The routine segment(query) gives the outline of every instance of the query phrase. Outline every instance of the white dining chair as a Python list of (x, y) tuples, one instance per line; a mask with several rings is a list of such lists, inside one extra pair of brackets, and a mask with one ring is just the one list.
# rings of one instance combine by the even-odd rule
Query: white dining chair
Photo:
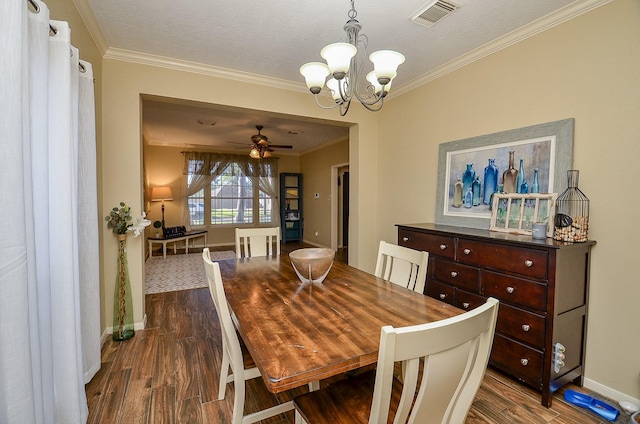
[(420, 251), (382, 241), (380, 241), (376, 266), (374, 274), (378, 277), (410, 289), (420, 293), (424, 292), (428, 261), (428, 253), (424, 251)]
[[(495, 298), (489, 298), (486, 303), (464, 314), (434, 322), (399, 328), (384, 326), (381, 330), (380, 345), (376, 371), (342, 381), (294, 399), (296, 424), (387, 424), (390, 413), (394, 416), (393, 424), (463, 423), (484, 377), (491, 350), (499, 304)], [(405, 362), (407, 371), (403, 384), (394, 376), (395, 362)]]
[(267, 228), (236, 228), (235, 231), (236, 258), (248, 257), (265, 256), (280, 255), (281, 247), (281, 238), (280, 227), (271, 227)]
[(276, 405), (247, 415), (243, 415), (246, 391), (245, 382), (250, 379), (262, 377), (258, 367), (245, 368), (244, 360), (241, 346), (226, 299), (219, 264), (210, 260), (209, 249), (205, 248), (202, 254), (210, 292), (219, 318), (223, 345), (223, 360), (220, 377), (220, 382), (218, 400), (225, 399), (226, 386), (229, 382), (234, 382), (234, 403), (231, 424), (245, 424), (254, 423), (283, 413), (293, 409), (292, 401)]

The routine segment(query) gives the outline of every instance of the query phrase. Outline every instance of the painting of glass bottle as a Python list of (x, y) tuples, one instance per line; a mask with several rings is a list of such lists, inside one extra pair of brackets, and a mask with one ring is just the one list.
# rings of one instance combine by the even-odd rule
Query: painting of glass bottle
[(493, 194), (497, 190), (498, 184), (498, 168), (495, 164), (495, 159), (488, 159), (488, 164), (484, 171), (484, 179), (483, 202), (486, 205), (491, 205), (491, 198)]
[(509, 151), (509, 167), (504, 171), (503, 176), (503, 189), (504, 193), (516, 193), (516, 185), (518, 174), (518, 170), (514, 166), (514, 157), (515, 151)]
[(455, 207), (459, 207), (462, 205), (463, 201), (463, 184), (461, 178), (458, 178), (454, 186), (454, 194), (452, 206)]
[(463, 188), (463, 195), (465, 195), (469, 189), (472, 189), (472, 184), (475, 178), (475, 174), (476, 174), (475, 170), (472, 168), (473, 164), (466, 164), (466, 168), (463, 172), (462, 176)]

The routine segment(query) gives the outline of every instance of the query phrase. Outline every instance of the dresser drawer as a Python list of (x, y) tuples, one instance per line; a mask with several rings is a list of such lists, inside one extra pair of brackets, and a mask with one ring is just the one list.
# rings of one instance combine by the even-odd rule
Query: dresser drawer
[(439, 258), (434, 258), (430, 264), (432, 268), (431, 273), (432, 276), (439, 281), (448, 283), (458, 287), (464, 288), (475, 293), (479, 293), (479, 272), (478, 268), (460, 264), (452, 261), (443, 260)]
[(399, 229), (398, 232), (398, 244), (402, 246), (422, 251), (426, 251), (432, 254), (452, 259), (454, 258), (454, 238), (452, 237), (442, 236), (422, 233), (414, 231), (410, 231)]
[(453, 305), (455, 289), (451, 286), (428, 279), (426, 284), (425, 293), (427, 295), (434, 298)]
[(492, 365), (510, 373), (515, 377), (539, 389), (542, 387), (543, 353), (500, 335), (495, 334), (490, 360)]
[(510, 306), (502, 302), (499, 309), (496, 331), (510, 337), (521, 341), (539, 349), (543, 350), (545, 331), (545, 317)]
[(502, 245), (494, 243), (479, 242), (460, 238), (458, 242), (456, 259), (461, 262), (516, 273), (535, 278), (547, 279), (548, 255), (546, 251), (516, 247)]
[(498, 298), (501, 301), (526, 308), (545, 311), (547, 306), (547, 284), (523, 279), (503, 274), (487, 271), (482, 271), (480, 279), (481, 281), (481, 294), (488, 297), (490, 296)]
[(462, 309), (466, 311), (474, 309), (479, 306), (483, 305), (486, 301), (486, 298), (479, 295), (468, 292), (460, 289), (455, 289), (455, 297), (454, 306)]

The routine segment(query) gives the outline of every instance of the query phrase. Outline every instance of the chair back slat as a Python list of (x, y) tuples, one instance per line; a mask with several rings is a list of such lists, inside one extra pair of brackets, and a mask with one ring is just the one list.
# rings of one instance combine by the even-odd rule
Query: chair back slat
[(235, 228), (236, 258), (248, 257), (267, 256), (280, 255), (280, 242), (281, 240), (280, 227), (272, 227), (268, 228)]
[(427, 273), (428, 259), (428, 253), (389, 243), (384, 241), (380, 241), (375, 271), (376, 276), (420, 293), (424, 293), (425, 282)]

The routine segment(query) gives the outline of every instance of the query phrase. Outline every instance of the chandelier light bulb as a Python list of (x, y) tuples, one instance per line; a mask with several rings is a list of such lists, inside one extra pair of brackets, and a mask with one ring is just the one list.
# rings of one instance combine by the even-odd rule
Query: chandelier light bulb
[(381, 85), (389, 83), (396, 75), (398, 66), (405, 61), (405, 56), (400, 53), (390, 50), (380, 50), (370, 54), (369, 59), (373, 62), (375, 74), (377, 77), (378, 81)]
[(329, 70), (338, 81), (344, 78), (349, 70), (351, 59), (357, 54), (357, 49), (354, 45), (347, 43), (334, 43), (329, 45), (328, 45), (322, 49), (320, 54), (327, 62)]
[[(383, 86), (378, 82), (378, 78), (375, 73), (375, 71), (372, 71), (367, 74), (366, 78), (369, 82), (374, 88), (374, 90), (375, 94), (379, 95), (381, 93)], [(393, 78), (388, 82), (388, 83), (384, 85), (384, 92), (383, 96), (387, 94), (390, 90)]]
[(334, 100), (334, 101), (339, 102), (342, 100), (339, 89), (339, 86), (340, 82), (334, 78), (332, 78), (328, 80), (326, 84), (329, 89)]
[(326, 64), (319, 62), (310, 62), (301, 66), (300, 72), (305, 78), (307, 86), (313, 94), (318, 94), (322, 89), (325, 83), (326, 78), (330, 73), (329, 69)]

